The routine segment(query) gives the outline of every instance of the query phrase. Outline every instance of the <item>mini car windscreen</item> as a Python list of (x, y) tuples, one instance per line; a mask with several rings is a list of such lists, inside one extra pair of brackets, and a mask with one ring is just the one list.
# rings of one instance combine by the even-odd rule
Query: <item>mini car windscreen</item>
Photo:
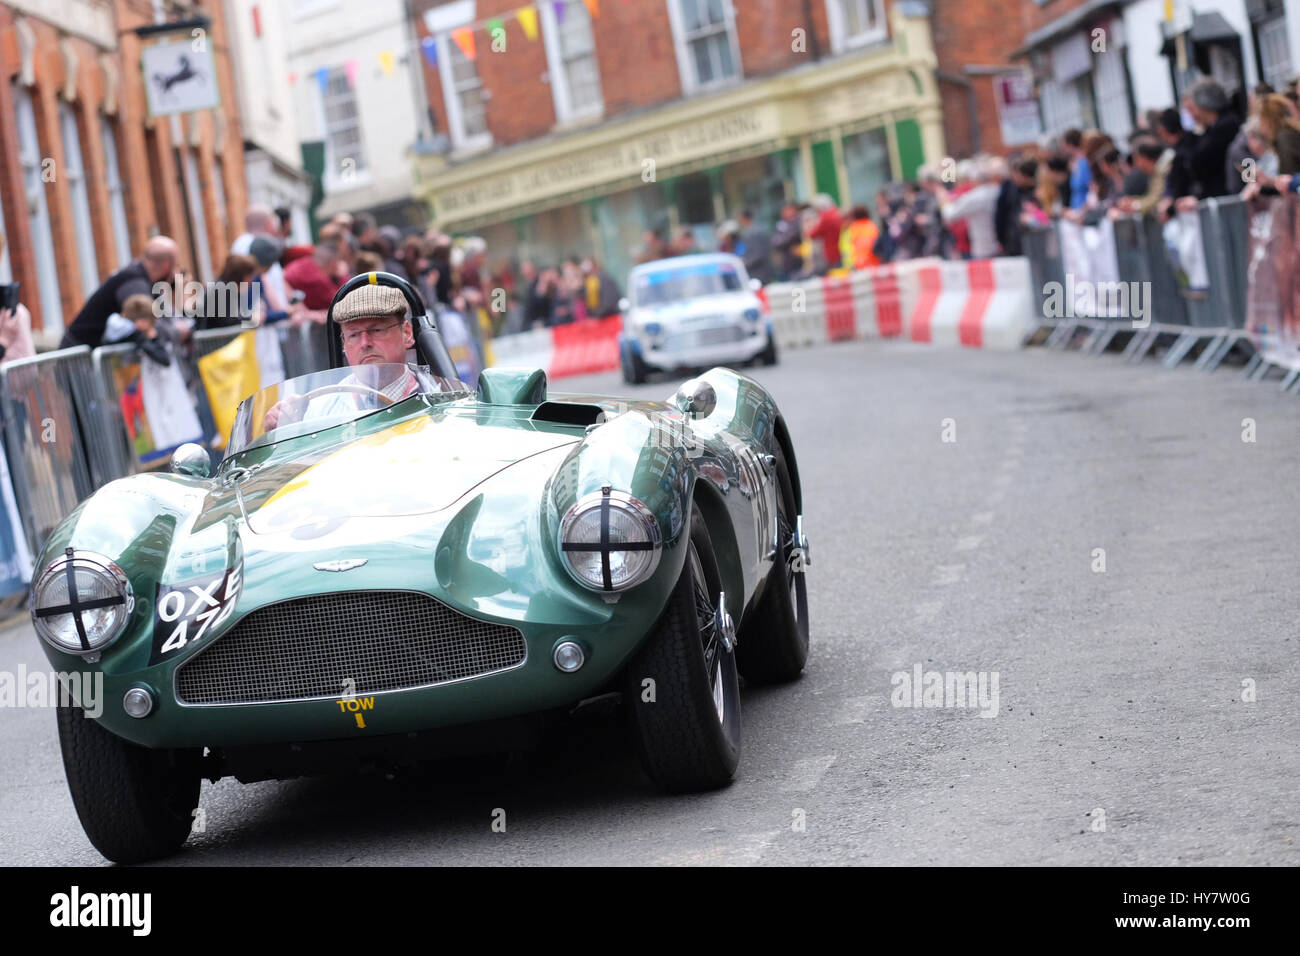
[(660, 269), (647, 272), (636, 277), (635, 302), (636, 306), (650, 306), (666, 304), (709, 295), (740, 291), (743, 285), (740, 275), (733, 265), (723, 262), (704, 262), (671, 269)]
[(432, 375), (427, 367), (398, 364), (370, 364), (322, 371), (289, 379), (256, 392), (239, 404), (226, 451), (227, 457), (252, 447), (274, 443), (356, 420), (386, 408), (415, 394), (433, 394), (465, 391), (465, 385)]

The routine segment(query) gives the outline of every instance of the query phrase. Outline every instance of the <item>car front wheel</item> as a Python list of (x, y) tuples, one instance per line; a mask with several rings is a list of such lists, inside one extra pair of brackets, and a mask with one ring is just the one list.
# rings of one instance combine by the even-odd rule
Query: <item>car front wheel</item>
[(108, 732), (94, 719), (87, 718), (78, 706), (59, 706), (57, 711), (58, 729), (68, 784), (78, 816), (89, 840), (106, 859), (123, 864), (144, 862), (171, 855), (185, 843), (193, 824), (192, 815), (199, 802), (202, 750), (153, 750), (134, 745)]
[(632, 730), (646, 772), (657, 785), (673, 793), (715, 789), (729, 784), (739, 763), (741, 726), (739, 683), (729, 617), (720, 628), (718, 609), (721, 580), (704, 519), (694, 512), (684, 567), (656, 628), (627, 669), (625, 699), (629, 702)]

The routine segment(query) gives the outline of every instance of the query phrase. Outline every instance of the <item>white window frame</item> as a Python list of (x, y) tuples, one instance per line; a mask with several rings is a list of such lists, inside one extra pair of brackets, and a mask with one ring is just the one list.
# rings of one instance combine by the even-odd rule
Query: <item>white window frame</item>
[[(436, 36), (438, 66), (445, 107), (447, 112), (449, 132), (455, 151), (463, 153), (475, 152), (489, 148), (493, 141), (491, 131), (487, 126), (485, 112), (485, 130), (481, 133), (470, 136), (466, 134), (459, 92), (456, 88), (452, 70), (451, 55), (454, 44), (448, 32)], [(470, 60), (478, 76), (477, 63)], [(481, 75), (478, 82), (482, 90)], [(484, 90), (485, 105), (488, 98)]]
[(683, 92), (687, 95), (726, 88), (740, 83), (744, 78), (744, 70), (741, 58), (735, 21), (735, 10), (730, 0), (723, 0), (724, 28), (728, 36), (735, 72), (732, 76), (717, 79), (702, 84), (695, 72), (695, 63), (689, 47), (689, 39), (686, 35), (681, 8), (681, 0), (668, 0), (667, 4), (674, 40), (674, 45)]
[[(1263, 81), (1271, 84), (1276, 89), (1282, 89), (1293, 74), (1292, 60), (1285, 16), (1281, 15), (1256, 25), (1256, 34), (1260, 53), (1259, 72)], [(1285, 51), (1287, 57), (1283, 60), (1272, 60), (1265, 68), (1264, 55), (1278, 52)]]
[(4, 236), (6, 240), (0, 250), (0, 283), (9, 283), (13, 281), (11, 264), (9, 254), (9, 234), (6, 227), (2, 202), (0, 205), (0, 235)]
[[(361, 148), (365, 167), (357, 169), (349, 181), (342, 180), (338, 161), (332, 144), (325, 105), (325, 93), (321, 90), (319, 82), (313, 82), (313, 101), (316, 111), (321, 138), (325, 145), (325, 166), (322, 178), (322, 185), (327, 194), (334, 194), (368, 186), (373, 180), (366, 146), (359, 102), (355, 87), (352, 88), (353, 97), (357, 104), (357, 127), (361, 134)], [(332, 75), (337, 72), (346, 77), (346, 68), (342, 65), (335, 67), (325, 67)], [(315, 77), (315, 69), (309, 74)]]
[(592, 36), (592, 56), (596, 63), (597, 102), (582, 109), (576, 109), (573, 105), (564, 55), (562, 26), (555, 14), (553, 4), (543, 3), (539, 6), (549, 74), (557, 120), (561, 124), (603, 116), (604, 109), (603, 95), (598, 58), (595, 52), (594, 29), (586, 5), (580, 2), (567, 4), (565, 17), (579, 16), (585, 18)]
[(124, 186), (120, 174), (120, 165), (115, 132), (111, 120), (106, 116), (99, 114), (101, 142), (105, 160), (105, 170), (113, 235), (116, 247), (114, 260), (118, 269), (132, 261), (130, 235), (124, 200)]
[(293, 0), (292, 17), (296, 20), (305, 19), (340, 6), (342, 0)]
[(209, 282), (214, 279), (211, 253), (198, 166), (194, 147), (183, 147), (184, 182), (187, 202), (189, 203), (194, 242), (198, 259), (199, 278), (204, 282)]
[(20, 83), (15, 83), (13, 88), (20, 157), (24, 175), (24, 187), (29, 208), (29, 226), (33, 245), (32, 256), (40, 288), (36, 290), (41, 304), (43, 330), (48, 334), (64, 327), (64, 322), (56, 257), (44, 183), (42, 179), (42, 151), (38, 137), (31, 91)]
[[(833, 53), (838, 54), (888, 39), (888, 25), (886, 20), (883, 0), (826, 0), (827, 19)], [(853, 3), (857, 6), (865, 21), (867, 12), (875, 11), (875, 28), (850, 36), (848, 35), (841, 7), (845, 3)]]
[(73, 216), (74, 234), (83, 292), (87, 297), (97, 289), (100, 283), (87, 179), (75, 107), (61, 98), (58, 103), (58, 117), (64, 155), (64, 174), (68, 187)]

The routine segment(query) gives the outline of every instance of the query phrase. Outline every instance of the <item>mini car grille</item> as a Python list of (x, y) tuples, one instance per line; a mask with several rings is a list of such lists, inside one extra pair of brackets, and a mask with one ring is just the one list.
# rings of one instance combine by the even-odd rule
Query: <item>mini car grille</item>
[(747, 330), (738, 324), (719, 327), (698, 329), (693, 331), (684, 332), (668, 337), (664, 344), (665, 348), (681, 348), (737, 342), (743, 340), (747, 334)]
[(276, 603), (253, 611), (204, 651), (178, 669), (175, 683), (178, 700), (195, 704), (249, 703), (344, 696), (348, 689), (345, 680), (352, 679), (359, 694), (444, 683), (507, 669), (524, 662), (526, 643), (519, 629), (472, 619), (421, 593), (401, 591), (367, 591), (319, 595)]

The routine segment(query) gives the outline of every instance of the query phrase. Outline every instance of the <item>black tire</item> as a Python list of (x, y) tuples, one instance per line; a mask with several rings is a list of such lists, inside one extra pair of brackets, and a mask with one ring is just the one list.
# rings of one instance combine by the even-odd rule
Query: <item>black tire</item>
[(198, 804), (201, 781), (201, 750), (152, 750), (134, 745), (108, 732), (76, 706), (59, 706), (56, 713), (66, 776), (77, 814), (90, 841), (105, 858), (120, 864), (138, 863), (170, 856), (184, 844), (193, 824), (192, 814)]
[(643, 360), (629, 348), (623, 350), (621, 363), (623, 377), (626, 384), (638, 385), (646, 383), (648, 369)]
[(802, 673), (809, 652), (809, 631), (806, 574), (794, 571), (792, 535), (797, 506), (786, 460), (778, 444), (775, 454), (775, 467), (778, 484), (778, 531), (781, 547), (752, 622), (743, 633), (737, 647), (738, 668), (748, 682), (759, 684), (783, 683), (797, 679)]
[[(624, 699), (628, 702), (632, 731), (645, 771), (655, 783), (668, 792), (690, 792), (715, 789), (731, 783), (739, 763), (741, 732), (739, 684), (734, 653), (725, 649), (710, 620), (722, 583), (704, 520), (696, 511), (692, 517), (688, 550), (681, 574), (655, 630), (627, 667)], [(698, 558), (698, 569), (692, 560), (691, 547)], [(711, 655), (706, 654), (706, 644), (714, 648)], [(646, 699), (652, 687), (653, 700)]]
[(766, 348), (759, 355), (760, 363), (764, 366), (775, 366), (778, 362), (778, 353), (774, 335), (770, 335), (768, 341)]

